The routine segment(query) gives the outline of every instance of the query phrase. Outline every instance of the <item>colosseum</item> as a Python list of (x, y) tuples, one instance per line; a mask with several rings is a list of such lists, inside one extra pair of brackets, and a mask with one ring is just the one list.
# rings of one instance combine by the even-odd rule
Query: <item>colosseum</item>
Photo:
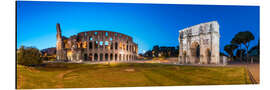
[(64, 36), (61, 35), (61, 31), (60, 24), (57, 24), (56, 27), (57, 31), (57, 35), (56, 52), (57, 60), (62, 61), (76, 61), (74, 62), (81, 61), (101, 62), (104, 61), (118, 61), (116, 62), (123, 61), (131, 61), (136, 59), (138, 51), (138, 46), (135, 42), (134, 44), (132, 37), (116, 32), (98, 30), (96, 31), (91, 31), (81, 32), (76, 35), (71, 36), (68, 38)]

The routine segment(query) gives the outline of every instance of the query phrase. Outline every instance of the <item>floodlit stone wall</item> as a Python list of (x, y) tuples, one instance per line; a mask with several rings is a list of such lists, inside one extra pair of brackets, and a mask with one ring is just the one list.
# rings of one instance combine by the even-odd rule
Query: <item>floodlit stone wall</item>
[(81, 32), (76, 35), (71, 36), (68, 38), (61, 36), (61, 32), (60, 25), (57, 24), (57, 46), (56, 44), (57, 50), (57, 60), (79, 61), (131, 61), (136, 59), (138, 51), (138, 46), (135, 42), (134, 44), (132, 37), (126, 35), (121, 33), (108, 31), (104, 31), (100, 30), (94, 31)]

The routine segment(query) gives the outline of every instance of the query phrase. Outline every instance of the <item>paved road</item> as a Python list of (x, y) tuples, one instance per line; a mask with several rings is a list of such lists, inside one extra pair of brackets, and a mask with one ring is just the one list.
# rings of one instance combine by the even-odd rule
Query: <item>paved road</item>
[(249, 64), (248, 67), (248, 69), (251, 73), (253, 77), (258, 84), (260, 83), (260, 65), (258, 64)]

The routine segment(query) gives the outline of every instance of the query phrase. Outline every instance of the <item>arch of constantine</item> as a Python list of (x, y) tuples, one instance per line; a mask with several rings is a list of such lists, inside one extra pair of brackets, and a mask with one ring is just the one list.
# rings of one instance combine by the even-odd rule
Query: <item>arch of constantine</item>
[(71, 36), (68, 38), (61, 35), (61, 31), (60, 24), (56, 24), (57, 33), (56, 54), (56, 56), (57, 60), (80, 61), (128, 61), (135, 60), (137, 56), (138, 50), (138, 46), (135, 42), (134, 44), (132, 37), (116, 32), (106, 31), (93, 31), (81, 32), (76, 35)]
[(203, 23), (193, 26), (189, 27), (179, 31), (179, 55), (178, 60), (180, 64), (219, 64), (220, 62), (219, 43), (220, 36), (219, 31), (219, 25), (217, 21), (210, 21), (212, 22)]

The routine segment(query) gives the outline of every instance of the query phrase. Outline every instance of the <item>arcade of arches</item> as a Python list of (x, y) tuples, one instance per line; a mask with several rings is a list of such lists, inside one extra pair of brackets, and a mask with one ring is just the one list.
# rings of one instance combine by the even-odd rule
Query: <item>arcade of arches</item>
[(57, 39), (56, 52), (57, 60), (79, 61), (128, 61), (135, 60), (137, 56), (138, 50), (138, 46), (135, 42), (134, 44), (132, 37), (120, 33), (108, 31), (90, 31), (78, 33), (78, 35), (74, 35), (68, 38), (65, 37), (61, 35), (61, 33), (60, 24), (57, 24)]

